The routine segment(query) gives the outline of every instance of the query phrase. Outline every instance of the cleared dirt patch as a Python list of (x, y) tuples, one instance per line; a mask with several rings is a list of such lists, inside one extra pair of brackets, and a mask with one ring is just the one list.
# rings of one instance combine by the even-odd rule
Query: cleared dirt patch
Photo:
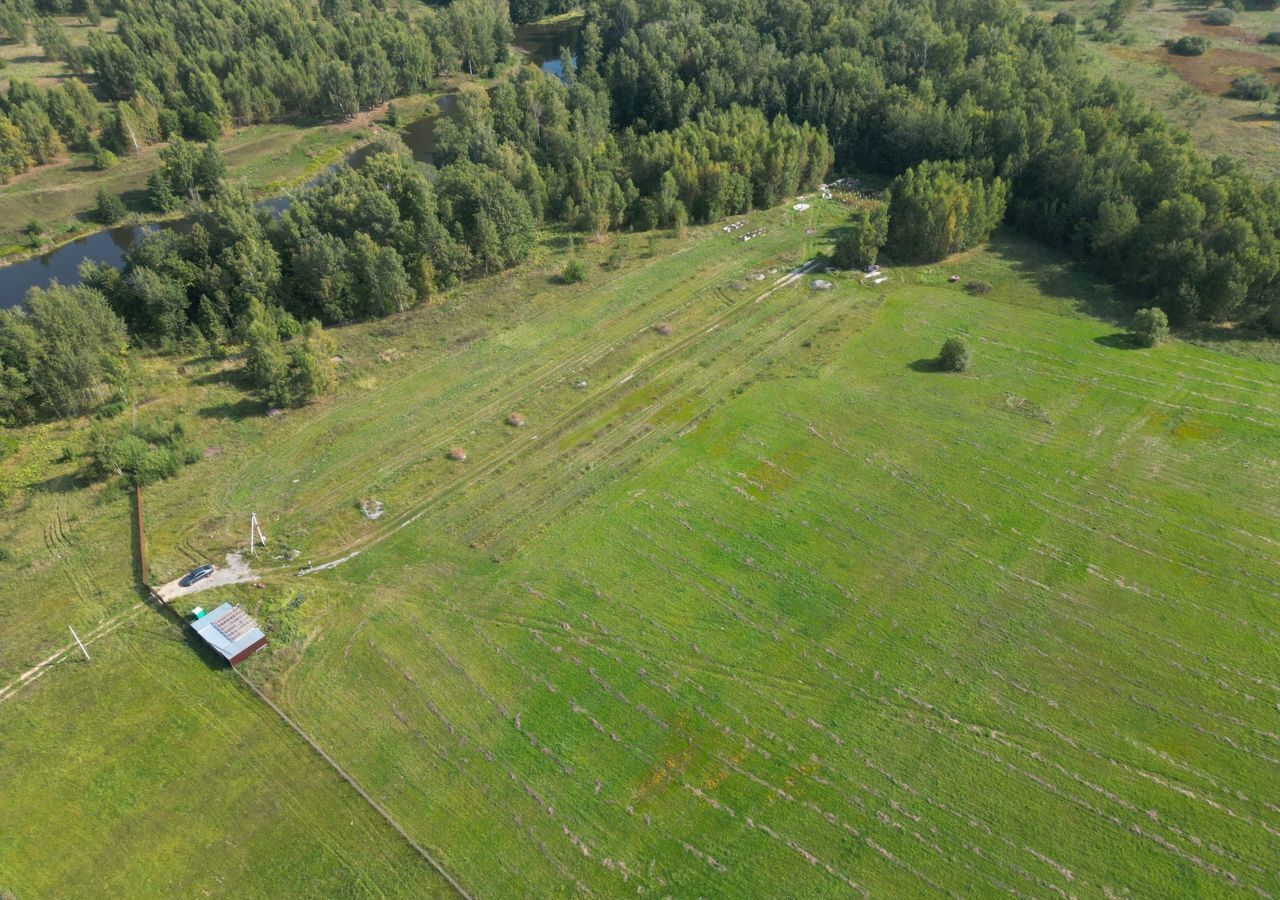
[(1260, 45), (1260, 37), (1236, 25), (1216, 26), (1207, 24), (1201, 16), (1188, 16), (1185, 21), (1183, 29), (1184, 33), (1222, 40), (1232, 40), (1244, 44)]
[(1150, 51), (1150, 56), (1159, 63), (1167, 65), (1181, 78), (1203, 93), (1219, 96), (1228, 93), (1233, 79), (1250, 72), (1258, 72), (1270, 83), (1280, 85), (1280, 65), (1274, 57), (1260, 53), (1221, 49), (1212, 49), (1200, 57), (1188, 57), (1170, 53), (1162, 48)]
[(225, 565), (219, 567), (209, 576), (193, 585), (185, 587), (179, 584), (180, 577), (155, 589), (157, 594), (166, 602), (170, 602), (179, 597), (222, 586), (247, 582), (255, 580), (257, 576), (240, 554), (227, 554)]

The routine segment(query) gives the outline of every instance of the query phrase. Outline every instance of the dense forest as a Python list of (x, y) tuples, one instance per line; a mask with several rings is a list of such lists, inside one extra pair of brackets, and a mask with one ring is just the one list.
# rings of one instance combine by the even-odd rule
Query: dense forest
[[(441, 8), (418, 6), (411, 17), (404, 6), (394, 14), (374, 0), (89, 0), (7, 0), (0, 31), (19, 41), (33, 36), (47, 58), (62, 61), (71, 72), (91, 78), (97, 98), (74, 77), (49, 90), (15, 78), (0, 105), (0, 180), (61, 157), (67, 148), (94, 153), (97, 165), (109, 165), (113, 155), (138, 153), (148, 145), (181, 137), (202, 142), (215, 139), (231, 127), (265, 122), (349, 117), (394, 97), (423, 90), (436, 76), (453, 72), (487, 75), (508, 58), (512, 31), (505, 0), (458, 0)], [(94, 20), (105, 14), (118, 16), (116, 32), (90, 31), (87, 44), (73, 46), (51, 13), (75, 13)]]
[(1139, 305), (1159, 305), (1177, 322), (1229, 321), (1280, 329), (1280, 187), (1273, 178), (1257, 177), (1230, 159), (1207, 160), (1125, 87), (1087, 71), (1072, 26), (1028, 13), (1015, 0), (905, 0), (688, 0), (677, 5), (661, 0), (589, 0), (580, 77), (607, 89), (614, 126), (644, 133), (674, 128), (707, 112), (743, 105), (822, 129), (834, 147), (836, 168), (897, 175), (924, 162), (956, 163), (964, 177), (1003, 181), (1009, 222), (1070, 252), (1134, 294)]
[[(1226, 158), (1208, 161), (1126, 89), (1086, 70), (1071, 26), (1025, 12), (1014, 0), (684, 0), (589, 0), (576, 62), (566, 57), (562, 81), (528, 66), (504, 68), (513, 20), (561, 11), (560, 3), (459, 0), (440, 8), (402, 4), (392, 13), (369, 1), (120, 0), (118, 31), (74, 50), (72, 66), (94, 73), (112, 111), (93, 120), (98, 104), (77, 80), (46, 91), (15, 80), (1, 106), (0, 159), (53, 159), (66, 142), (126, 153), (139, 142), (168, 141), (148, 193), (159, 210), (187, 204), (194, 222), (186, 234), (154, 234), (131, 249), (123, 271), (88, 266), (85, 286), (124, 322), (133, 342), (239, 344), (269, 323), (280, 338), (316, 345), (314, 322), (331, 324), (403, 311), (463, 278), (495, 272), (524, 260), (542, 223), (560, 223), (598, 238), (613, 229), (681, 228), (772, 205), (813, 186), (831, 171), (875, 173), (891, 178), (886, 197), (856, 206), (836, 257), (847, 265), (873, 262), (882, 245), (898, 260), (933, 260), (981, 242), (1003, 221), (1070, 252), (1178, 324), (1222, 320), (1280, 331), (1280, 186)], [(357, 168), (345, 166), (295, 197), (285, 214), (273, 219), (228, 181), (213, 139), (231, 124), (292, 116), (342, 116), (424, 86), (443, 71), (501, 73), (490, 89), (464, 82), (453, 118), (439, 121), (434, 168), (415, 164), (394, 139), (385, 141)], [(33, 388), (29, 332), (39, 320), (16, 313), (0, 321), (0, 414), (14, 421), (66, 410)], [(304, 401), (309, 391), (278, 389), (272, 395)]]

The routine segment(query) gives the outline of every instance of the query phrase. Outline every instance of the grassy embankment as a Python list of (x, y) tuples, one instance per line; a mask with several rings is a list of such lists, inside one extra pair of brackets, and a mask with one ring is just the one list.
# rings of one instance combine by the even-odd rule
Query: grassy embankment
[[(943, 267), (897, 269), (880, 289), (841, 274), (826, 293), (775, 282), (825, 245), (834, 212), (823, 203), (802, 218), (785, 209), (750, 217), (770, 230), (749, 245), (710, 230), (683, 241), (633, 239), (621, 271), (594, 270), (586, 286), (555, 285), (556, 256), (451, 294), (441, 306), (337, 332), (345, 373), (336, 399), (268, 421), (214, 360), (156, 360), (141, 416), (186, 411), (211, 456), (147, 495), (152, 568), (159, 578), (239, 544), (250, 509), (293, 562), (262, 560), (266, 589), (230, 588), (183, 604), (235, 597), (261, 613), (275, 644), (246, 669), (480, 896), (571, 891), (757, 896), (786, 884), (795, 895), (1052, 893), (1217, 896), (1272, 883), (1280, 817), (1270, 799), (1277, 756), (1277, 463), (1280, 375), (1274, 364), (1179, 342), (1150, 351), (1131, 349), (1107, 320), (1110, 294), (1057, 257), (1006, 236)], [(0, 610), (7, 674), (49, 653), (67, 620), (86, 627), (129, 608), (125, 498), (74, 484), (69, 463), (50, 463), (73, 430), (48, 425), (1, 467), (16, 493), (0, 537), (13, 557), (0, 568), (0, 593), (21, 588), (25, 603)], [(134, 666), (184, 666), (145, 652), (143, 635), (161, 631), (146, 610), (112, 633), (121, 668), (95, 681), (102, 693), (131, 691)], [(0, 725), (55, 716), (64, 691), (94, 669), (63, 664), (0, 710)], [(82, 750), (70, 739), (24, 763), (25, 784), (59, 784)], [(968, 334), (976, 363), (964, 376), (934, 372), (927, 361), (952, 333)], [(51, 848), (27, 838), (0, 863), (27, 879)], [(86, 843), (110, 832), (119, 813), (105, 808), (84, 828)], [(945, 281), (952, 271), (994, 286), (978, 298)], [(338, 567), (298, 579), (295, 569), (358, 551)], [(377, 522), (356, 507), (370, 497), (386, 504)], [(87, 767), (128, 766), (127, 748)], [(454, 444), (467, 449), (466, 463), (444, 458)]]

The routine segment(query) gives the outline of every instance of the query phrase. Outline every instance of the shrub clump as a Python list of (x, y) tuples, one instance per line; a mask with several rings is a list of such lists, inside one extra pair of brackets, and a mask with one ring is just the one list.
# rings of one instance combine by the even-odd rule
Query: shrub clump
[(99, 187), (96, 199), (96, 216), (103, 225), (112, 225), (117, 223), (127, 215), (127, 208), (121, 197), (104, 187)]
[(1169, 330), (1167, 316), (1163, 310), (1157, 307), (1138, 309), (1134, 315), (1132, 324), (1131, 335), (1134, 342), (1144, 347), (1154, 347), (1166, 340)]
[(1170, 51), (1175, 54), (1185, 56), (1201, 56), (1209, 49), (1209, 41), (1205, 38), (1198, 36), (1183, 36), (1168, 46)]
[(1280, 31), (1271, 31), (1261, 39), (1261, 43), (1265, 45), (1280, 46)]
[(971, 280), (965, 284), (965, 291), (974, 295), (985, 295), (991, 292), (992, 288), (991, 284), (987, 282), (979, 280)]
[(1270, 95), (1271, 89), (1265, 80), (1257, 72), (1252, 72), (1237, 77), (1232, 80), (1229, 95), (1238, 99), (1256, 101), (1266, 100)]
[(833, 247), (833, 260), (838, 267), (849, 269), (861, 269), (876, 262), (879, 251), (888, 239), (889, 217), (888, 206), (882, 202), (861, 205), (854, 210)]
[(587, 271), (585, 263), (581, 259), (573, 258), (566, 264), (561, 273), (561, 281), (565, 284), (571, 284), (580, 283), (586, 280)]
[(1224, 26), (1231, 25), (1234, 21), (1235, 13), (1230, 9), (1225, 7), (1221, 7), (1212, 10), (1204, 16), (1204, 22), (1209, 25), (1216, 26)]
[(947, 339), (942, 346), (936, 361), (938, 368), (943, 371), (964, 372), (969, 368), (972, 358), (972, 351), (963, 337), (953, 336)]
[(105, 479), (115, 476), (123, 477), (131, 484), (145, 486), (174, 476), (185, 465), (189, 465), (199, 460), (200, 452), (188, 443), (186, 431), (181, 422), (176, 421), (163, 425), (144, 426), (135, 431), (122, 431), (104, 426), (94, 426), (89, 435), (87, 474), (96, 479)]

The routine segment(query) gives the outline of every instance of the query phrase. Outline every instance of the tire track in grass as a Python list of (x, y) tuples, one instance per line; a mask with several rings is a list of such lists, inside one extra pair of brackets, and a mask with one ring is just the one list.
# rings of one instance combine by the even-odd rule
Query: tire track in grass
[[(574, 366), (566, 367), (566, 371), (578, 370), (604, 359), (626, 342), (633, 341), (649, 333), (652, 316), (644, 315), (645, 323), (629, 334), (607, 345), (588, 348)], [(560, 423), (602, 401), (609, 392), (607, 385), (605, 390), (591, 393), (547, 427), (554, 428)], [(655, 352), (649, 359), (653, 361), (676, 354), (697, 339), (700, 334), (696, 333), (669, 344), (663, 349)], [(471, 421), (448, 426), (447, 436), (451, 436), (466, 428), (468, 424), (476, 425), (491, 421), (502, 406), (496, 405)], [(556, 376), (534, 387), (533, 393), (537, 393), (559, 385), (563, 372), (558, 371)], [(699, 301), (706, 293), (705, 289), (696, 292), (683, 306), (689, 306)], [(409, 451), (406, 456), (415, 457), (420, 454), (416, 451)], [(520, 402), (513, 402), (506, 407), (519, 406)], [(718, 318), (722, 320), (728, 317), (722, 313)], [(446, 434), (442, 434), (441, 441), (445, 440)]]
[[(333, 552), (349, 557), (381, 542), (398, 530), (411, 525), (440, 501), (489, 476), (533, 443), (533, 438), (514, 440), (508, 447), (494, 454), (474, 470), (461, 473), (447, 480), (420, 502), (413, 505), (391, 520), (383, 530), (351, 540)], [(599, 402), (599, 395), (585, 398), (549, 425), (547, 431), (563, 430), (584, 410)], [(756, 302), (764, 299), (780, 288), (792, 283), (812, 268), (815, 263), (811, 261), (783, 278), (772, 288), (759, 297)], [(664, 352), (659, 353), (640, 369), (644, 370), (679, 352), (696, 339), (695, 335), (684, 339)], [(713, 322), (710, 328), (718, 327), (719, 322)], [(727, 314), (720, 314), (720, 319), (729, 318)]]
[[(611, 352), (623, 343), (632, 341), (648, 333), (652, 318), (647, 307), (624, 307), (621, 317), (637, 319), (631, 331), (606, 345), (590, 344), (574, 356), (547, 355), (548, 361), (522, 377), (525, 382), (533, 381), (533, 388), (523, 385), (507, 394), (486, 402), (462, 420), (451, 420), (442, 424), (438, 433), (430, 434), (390, 459), (373, 459), (368, 467), (358, 471), (320, 497), (318, 502), (331, 504), (354, 485), (372, 480), (373, 473), (386, 473), (393, 464), (401, 466), (420, 456), (422, 443), (433, 445), (445, 442), (459, 431), (488, 422), (503, 411), (519, 405), (520, 393), (536, 393), (558, 383), (568, 374)], [(440, 358), (434, 358), (409, 374), (379, 390), (383, 394), (392, 394), (405, 383), (442, 364)], [(719, 277), (724, 270), (743, 266), (741, 258), (725, 257), (709, 267), (710, 274)], [(705, 289), (693, 291), (688, 299), (661, 312), (668, 317), (700, 301)], [(694, 245), (669, 256), (661, 258), (645, 267), (673, 265), (682, 254), (700, 248)], [(708, 269), (698, 269), (686, 275), (681, 284), (694, 284), (706, 282)], [(608, 284), (621, 283), (638, 273), (631, 271), (616, 275)], [(303, 434), (321, 425), (321, 419), (303, 428)], [(415, 399), (406, 394), (403, 403), (405, 410)], [(469, 351), (468, 347), (460, 347), (453, 356), (459, 357)], [(377, 397), (370, 397), (365, 403), (377, 403)], [(622, 302), (619, 296), (611, 302)], [(456, 367), (465, 372), (468, 367)]]
[[(33, 683), (48, 672), (57, 663), (65, 660), (79, 650), (78, 645), (72, 641), (20, 675), (8, 684), (0, 687), (0, 702), (6, 701), (17, 695), (23, 688)], [(118, 628), (132, 620), (146, 606), (141, 601), (133, 606), (108, 618), (81, 637), (81, 642), (89, 647), (95, 641), (110, 634)]]
[(1234, 815), (1234, 814), (1233, 813), (1233, 815)]
[[(494, 511), (470, 526), (472, 546), (482, 548), (500, 539), (499, 532), (519, 527), (520, 520), (548, 521), (582, 496), (565, 490), (575, 484), (595, 475), (596, 467), (604, 462), (612, 463), (611, 470), (635, 460), (652, 444), (672, 437), (683, 428), (681, 421), (673, 421), (665, 428), (654, 427), (652, 421), (662, 410), (682, 404), (689, 395), (706, 399), (696, 410), (687, 410), (689, 421), (696, 421), (724, 399), (724, 392), (747, 368), (765, 363), (779, 353), (802, 330), (812, 331), (842, 314), (841, 309), (826, 305), (813, 315), (802, 315), (800, 322), (791, 325), (788, 315), (781, 316), (763, 332), (751, 330), (752, 347), (735, 346), (736, 354), (714, 353), (714, 347), (706, 350), (719, 361), (744, 356), (746, 360), (720, 375), (713, 366), (702, 368), (700, 359), (690, 356), (677, 358), (668, 368), (650, 376), (638, 390), (693, 373), (688, 382), (675, 379), (672, 390), (660, 392), (650, 404), (628, 411), (629, 424), (595, 433), (587, 447), (558, 455), (531, 472), (526, 468), (524, 480), (516, 485), (520, 496), (532, 498), (513, 508), (510, 503), (479, 503), (480, 508)], [(507, 536), (499, 553), (513, 553), (512, 543), (520, 540), (515, 536)], [(495, 480), (489, 494), (511, 490)], [(549, 467), (556, 466), (556, 478), (547, 477)], [(732, 344), (741, 343), (731, 333), (725, 340)], [(632, 451), (621, 461), (616, 458), (625, 450)], [(742, 322), (744, 330), (754, 322)]]

